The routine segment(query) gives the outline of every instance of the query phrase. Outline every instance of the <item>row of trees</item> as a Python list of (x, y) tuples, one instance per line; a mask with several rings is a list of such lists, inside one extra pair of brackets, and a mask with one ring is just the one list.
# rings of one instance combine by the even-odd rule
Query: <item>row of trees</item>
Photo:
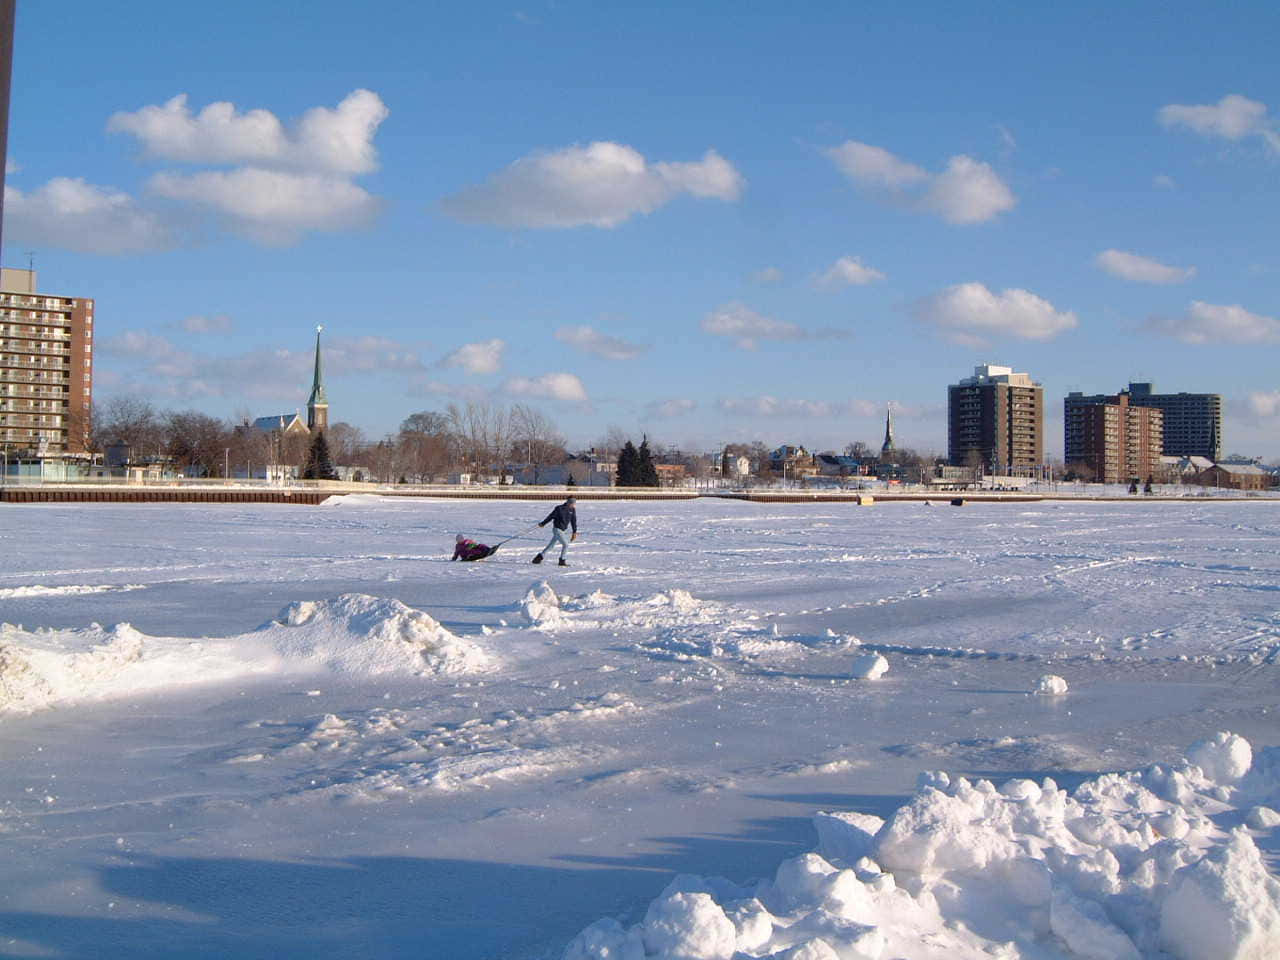
[[(397, 432), (372, 443), (359, 428), (344, 422), (331, 423), (324, 437), (330, 462), (359, 469), (366, 478), (387, 482), (403, 479), (421, 483), (459, 472), (480, 473), (514, 461), (530, 465), (535, 472), (568, 459), (563, 440), (552, 421), (541, 412), (524, 404), (504, 406), (472, 402), (450, 405), (442, 412), (422, 411), (405, 418)], [(313, 439), (303, 434), (284, 434), (253, 429), (247, 412), (227, 421), (196, 411), (163, 411), (137, 396), (117, 396), (95, 408), (89, 439), (91, 453), (105, 453), (110, 446), (123, 445), (136, 462), (164, 458), (179, 468), (210, 476), (254, 474), (268, 464), (305, 468), (313, 458)]]
[[(566, 462), (570, 454), (554, 422), (542, 412), (525, 404), (503, 405), (470, 401), (448, 404), (443, 411), (420, 411), (407, 416), (395, 433), (372, 441), (359, 428), (344, 422), (330, 423), (325, 438), (330, 463), (357, 469), (366, 480), (428, 482), (458, 473), (483, 474), (513, 464), (526, 465), (536, 483), (546, 469)], [(90, 436), (91, 451), (101, 453), (116, 443), (127, 446), (133, 459), (167, 458), (177, 467), (208, 476), (254, 474), (270, 463), (304, 469), (311, 457), (312, 438), (305, 435), (276, 435), (251, 428), (247, 411), (225, 421), (197, 411), (163, 411), (137, 396), (117, 396), (95, 407)], [(654, 445), (644, 436), (639, 446), (620, 428), (612, 425), (591, 449), (599, 458), (618, 462), (618, 485), (658, 485), (657, 463), (682, 463), (688, 475), (699, 479), (721, 475), (720, 455), (688, 454)], [(719, 453), (725, 457), (747, 456), (754, 476), (770, 478), (770, 448), (759, 441), (727, 443)], [(900, 448), (891, 457), (907, 476), (930, 473), (935, 457)], [(875, 462), (878, 456), (868, 445), (855, 441), (843, 451), (863, 462)]]

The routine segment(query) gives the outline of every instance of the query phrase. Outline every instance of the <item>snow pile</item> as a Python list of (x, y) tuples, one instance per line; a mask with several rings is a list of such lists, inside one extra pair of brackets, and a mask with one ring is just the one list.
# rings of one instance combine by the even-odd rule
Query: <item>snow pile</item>
[(1048, 674), (1041, 677), (1031, 692), (1035, 695), (1054, 696), (1065, 695), (1068, 691), (1068, 685), (1064, 678), (1056, 675)]
[(885, 657), (877, 653), (864, 653), (854, 658), (851, 670), (852, 677), (858, 679), (877, 680), (889, 670), (889, 663)]
[(84, 629), (27, 631), (14, 625), (0, 624), (0, 710), (28, 712), (70, 702), (128, 696), (172, 687), (221, 682), (253, 675), (320, 672), (358, 674), (408, 673), (421, 676), (481, 671), (491, 665), (490, 657), (475, 645), (450, 633), (430, 616), (391, 599), (349, 593), (333, 600), (296, 602), (286, 607), (278, 618), (246, 634), (224, 638), (192, 639), (144, 635), (125, 622), (108, 628), (94, 624)]
[(560, 597), (546, 580), (533, 583), (517, 606), (527, 623), (531, 626), (544, 628), (559, 626), (566, 622), (562, 610)]
[(1212, 738), (1193, 744), (1187, 751), (1187, 760), (1200, 767), (1206, 776), (1218, 782), (1234, 784), (1248, 773), (1253, 763), (1252, 747), (1242, 736), (1220, 731)]
[(991, 957), (1050, 956), (1088, 960), (1135, 960), (1162, 955), (1180, 960), (1252, 960), (1280, 956), (1280, 881), (1269, 874), (1251, 835), (1242, 827), (1224, 833), (1214, 818), (1231, 819), (1234, 807), (1280, 791), (1280, 750), (1264, 750), (1262, 769), (1249, 774), (1247, 741), (1223, 733), (1188, 750), (1195, 762), (1096, 777), (1069, 795), (1052, 781), (1011, 780), (1002, 787), (938, 773), (925, 775), (915, 796), (887, 821), (861, 813), (817, 814), (818, 850), (781, 863), (773, 878), (739, 886), (721, 878), (680, 876), (654, 901), (643, 920), (628, 929), (613, 919), (600, 920), (582, 931), (566, 948), (563, 960), (728, 960), (732, 958), (974, 960)]
[(397, 600), (358, 594), (346, 594), (332, 600), (293, 602), (275, 620), (258, 631), (271, 641), (279, 656), (290, 664), (302, 667), (315, 664), (333, 672), (375, 675), (396, 672), (419, 674), (454, 674), (481, 670), (490, 665), (490, 658), (475, 645), (452, 634), (426, 613), (409, 607)]

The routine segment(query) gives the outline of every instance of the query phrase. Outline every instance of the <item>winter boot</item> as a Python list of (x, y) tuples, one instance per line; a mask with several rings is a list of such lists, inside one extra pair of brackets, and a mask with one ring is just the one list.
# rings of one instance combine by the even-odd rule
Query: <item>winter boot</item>
[(542, 563), (543, 559), (542, 553), (538, 553), (531, 561), (533, 564), (538, 564)]
[(568, 565), (565, 559), (563, 557), (559, 559), (558, 565), (563, 567), (567, 567)]

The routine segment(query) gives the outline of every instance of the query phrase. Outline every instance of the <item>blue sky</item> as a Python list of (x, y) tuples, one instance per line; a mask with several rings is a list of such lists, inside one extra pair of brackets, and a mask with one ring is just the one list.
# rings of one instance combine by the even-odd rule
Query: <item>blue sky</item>
[(899, 444), (945, 452), (945, 387), (988, 361), (1028, 372), (1045, 385), (1049, 453), (1061, 454), (1061, 397), (1151, 379), (1159, 390), (1223, 393), (1227, 449), (1280, 459), (1280, 254), (1273, 239), (1280, 212), (1280, 77), (1273, 54), (1280, 13), (1275, 4), (665, 4), (420, 4), (129, 4), (19, 2), (11, 111), (3, 263), (25, 267), (31, 250), (44, 291), (97, 298), (97, 398), (141, 392), (162, 407), (263, 415), (305, 405), (314, 326), (325, 325), (331, 415), (381, 437), (410, 413), (468, 399), (530, 403), (551, 415), (573, 446), (588, 445), (612, 425), (693, 450), (751, 438), (827, 449), (881, 438), (885, 403), (895, 404)]

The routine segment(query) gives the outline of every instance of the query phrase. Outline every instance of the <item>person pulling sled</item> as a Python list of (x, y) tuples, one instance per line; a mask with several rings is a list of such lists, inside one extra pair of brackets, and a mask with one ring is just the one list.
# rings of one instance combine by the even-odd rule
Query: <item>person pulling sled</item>
[(477, 561), (485, 558), (497, 552), (497, 546), (491, 547), (466, 538), (460, 533), (456, 536), (455, 550), (451, 561)]
[[(577, 538), (575, 498), (570, 496), (562, 503), (556, 506), (546, 518), (538, 524), (539, 528), (550, 522), (553, 526), (552, 536), (546, 547), (531, 560), (534, 565), (542, 563), (545, 553), (549, 552), (559, 541), (561, 548), (558, 566), (568, 566), (565, 557), (569, 544)], [(572, 534), (566, 540), (566, 532), (571, 528)]]

